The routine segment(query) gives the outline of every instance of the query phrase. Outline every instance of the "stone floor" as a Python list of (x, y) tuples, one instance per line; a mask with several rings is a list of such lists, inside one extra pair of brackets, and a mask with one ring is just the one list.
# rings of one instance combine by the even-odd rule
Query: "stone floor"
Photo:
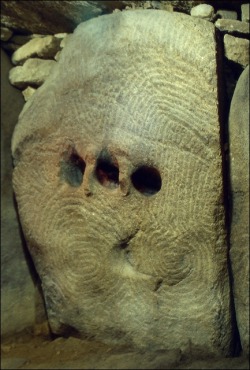
[(39, 336), (35, 336), (29, 333), (22, 333), (22, 335), (4, 339), (1, 346), (1, 369), (249, 369), (249, 360), (245, 357), (210, 359), (197, 360), (184, 358), (179, 351), (141, 352), (136, 352), (128, 348), (122, 347), (112, 347), (96, 341), (81, 340), (73, 337), (52, 339)]

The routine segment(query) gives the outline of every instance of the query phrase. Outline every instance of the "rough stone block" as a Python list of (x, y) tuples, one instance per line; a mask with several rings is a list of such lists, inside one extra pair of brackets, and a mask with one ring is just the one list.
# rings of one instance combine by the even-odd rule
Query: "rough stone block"
[(217, 10), (216, 15), (220, 17), (220, 18), (227, 19), (232, 19), (237, 20), (237, 12), (235, 11), (225, 10), (219, 9), (221, 10)]
[(83, 337), (93, 337), (108, 343), (125, 344), (148, 349), (174, 349), (200, 351), (204, 354), (229, 354), (232, 342), (229, 281), (227, 267), (227, 247), (225, 239), (221, 155), (217, 92), (215, 28), (212, 23), (186, 15), (158, 10), (136, 10), (116, 13), (94, 19), (79, 25), (61, 53), (59, 61), (46, 81), (29, 100), (19, 118), (12, 141), (12, 149), (15, 165), (13, 181), (23, 230), (42, 282), (50, 325), (55, 334), (74, 333)]
[(22, 93), (24, 97), (25, 101), (27, 101), (36, 91), (36, 89), (30, 86), (29, 86), (24, 90), (23, 89)]
[(225, 54), (226, 58), (245, 67), (249, 64), (249, 40), (245, 39), (243, 39), (229, 35), (226, 34), (224, 37), (224, 44)]
[(250, 15), (249, 17), (250, 10), (249, 12), (250, 8), (250, 4), (249, 3), (247, 4), (242, 4), (241, 7), (241, 20), (244, 22), (249, 22), (250, 20)]
[(221, 31), (226, 32), (230, 34), (247, 34), (245, 35), (249, 34), (250, 29), (249, 28), (249, 24), (246, 22), (242, 22), (237, 20), (229, 19), (219, 19), (215, 22), (215, 26)]
[(230, 152), (231, 181), (232, 187), (233, 207), (233, 211), (231, 229), (231, 245), (230, 254), (232, 263), (234, 287), (234, 295), (237, 319), (243, 350), (245, 353), (249, 353), (249, 65), (241, 75), (236, 86), (232, 100), (230, 109), (229, 124)]
[(44, 60), (36, 58), (33, 58), (26, 61), (23, 66), (18, 66), (11, 69), (9, 75), (10, 83), (18, 88), (23, 89), (30, 85), (38, 87), (43, 84), (46, 79), (49, 75), (53, 67), (56, 63), (56, 61), (50, 60)]
[(211, 5), (207, 4), (200, 4), (192, 8), (190, 14), (194, 17), (198, 17), (204, 19), (211, 20), (213, 17), (214, 13), (214, 9)]
[(47, 36), (42, 38), (34, 38), (21, 47), (17, 50), (16, 50), (12, 56), (12, 62), (14, 65), (19, 64), (23, 64), (23, 62), (32, 57), (37, 57), (47, 59), (53, 58), (56, 53), (60, 50), (60, 45), (61, 41), (59, 38), (52, 36)]

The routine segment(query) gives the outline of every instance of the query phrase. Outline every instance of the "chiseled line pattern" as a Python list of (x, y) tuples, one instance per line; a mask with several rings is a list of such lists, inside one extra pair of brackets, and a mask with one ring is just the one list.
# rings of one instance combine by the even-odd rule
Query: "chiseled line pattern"
[[(221, 288), (218, 282), (219, 266), (226, 257), (215, 223), (215, 214), (221, 190), (219, 140), (214, 45), (211, 24), (203, 25), (210, 30), (205, 43), (200, 21), (194, 22), (197, 33), (186, 32), (185, 26), (191, 27), (189, 18), (179, 17), (180, 28), (172, 24), (178, 17), (158, 12), (152, 18), (143, 15), (143, 25), (134, 21), (133, 12), (125, 12), (119, 16), (100, 19), (100, 29), (94, 27), (95, 21), (88, 22), (77, 29), (74, 42), (64, 49), (56, 71), (33, 99), (34, 107), (22, 115), (21, 125), (32, 125), (47, 130), (48, 137), (45, 141), (26, 148), (16, 170), (18, 200), (23, 225), (45, 287), (52, 302), (51, 313), (59, 316), (58, 320), (90, 333), (115, 333), (115, 329), (129, 333), (135, 342), (145, 337), (145, 343), (149, 343), (153, 332), (161, 338), (167, 335), (162, 326), (174, 333), (176, 329), (170, 325), (176, 320), (186, 326), (187, 336), (191, 336), (189, 320), (197, 320), (205, 315), (213, 327), (207, 331), (209, 336), (216, 326), (215, 317), (223, 303)], [(161, 190), (153, 197), (146, 197), (132, 187), (127, 197), (123, 197), (119, 191), (103, 188), (94, 177), (91, 181), (92, 196), (86, 198), (82, 184), (76, 189), (59, 179), (60, 162), (63, 152), (69, 148), (65, 138), (71, 141), (84, 160), (88, 149), (86, 145), (94, 139), (100, 150), (106, 145), (121, 145), (135, 168), (145, 162), (159, 169), (163, 181)], [(104, 34), (108, 27), (118, 26), (109, 19), (121, 20), (121, 32)], [(46, 87), (54, 91), (46, 103)], [(130, 38), (126, 38), (125, 27), (131, 28)], [(44, 118), (44, 123), (37, 122), (37, 117)], [(108, 41), (103, 44), (102, 31)], [(122, 160), (117, 153), (118, 164)]]

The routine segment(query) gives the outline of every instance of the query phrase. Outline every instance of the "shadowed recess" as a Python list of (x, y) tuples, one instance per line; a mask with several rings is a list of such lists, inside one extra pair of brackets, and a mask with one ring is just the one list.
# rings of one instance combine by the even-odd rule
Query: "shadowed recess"
[(110, 188), (114, 188), (118, 187), (119, 183), (119, 170), (118, 165), (117, 163), (107, 151), (108, 150), (103, 150), (100, 155), (97, 162), (96, 171), (96, 177), (100, 184), (105, 187)]
[(160, 191), (162, 183), (160, 174), (158, 170), (152, 167), (147, 166), (143, 166), (141, 167), (140, 167), (132, 174), (131, 179), (132, 183), (136, 190), (137, 190), (141, 193), (147, 196), (150, 196), (155, 194)]
[(69, 156), (68, 158), (61, 161), (60, 166), (60, 178), (65, 181), (71, 186), (73, 187), (77, 187), (81, 185), (83, 180), (83, 177), (86, 165), (84, 161), (77, 153), (73, 151)]

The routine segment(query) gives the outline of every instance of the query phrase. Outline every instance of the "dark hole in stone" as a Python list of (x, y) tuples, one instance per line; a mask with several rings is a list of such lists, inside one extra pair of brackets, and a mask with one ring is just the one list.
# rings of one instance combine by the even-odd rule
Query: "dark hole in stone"
[(136, 190), (147, 196), (150, 196), (156, 194), (161, 188), (162, 183), (160, 174), (158, 170), (153, 167), (146, 166), (142, 166), (137, 169), (132, 175), (131, 180)]
[(100, 184), (106, 187), (110, 188), (114, 188), (118, 187), (119, 183), (119, 170), (118, 166), (107, 152), (108, 151), (103, 151), (100, 156), (100, 157), (97, 162), (96, 171), (96, 176)]
[(83, 159), (75, 152), (74, 152), (70, 154), (70, 156), (66, 159), (65, 159), (61, 162), (60, 177), (67, 182), (70, 186), (77, 187), (81, 185), (83, 180), (83, 177), (86, 165)]
[(125, 241), (121, 241), (120, 245), (119, 243), (119, 248), (122, 249), (126, 249), (129, 245), (129, 240), (123, 240)]

